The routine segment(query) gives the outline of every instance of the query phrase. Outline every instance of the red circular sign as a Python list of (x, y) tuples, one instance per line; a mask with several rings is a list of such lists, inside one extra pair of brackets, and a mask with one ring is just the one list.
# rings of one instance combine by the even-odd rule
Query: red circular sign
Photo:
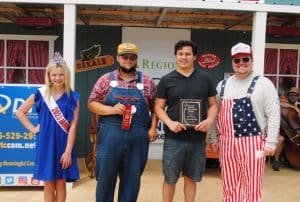
[(207, 54), (203, 54), (199, 56), (198, 57), (198, 62), (201, 67), (206, 68), (213, 68), (219, 65), (221, 60), (220, 57), (214, 54), (210, 53), (205, 53)]

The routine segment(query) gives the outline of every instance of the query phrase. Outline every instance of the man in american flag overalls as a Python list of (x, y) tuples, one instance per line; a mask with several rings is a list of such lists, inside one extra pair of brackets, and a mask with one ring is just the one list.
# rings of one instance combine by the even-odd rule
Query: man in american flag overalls
[[(261, 201), (261, 193), (262, 181), (265, 165), (265, 156), (273, 156), (276, 147), (280, 121), (280, 109), (278, 95), (273, 83), (265, 77), (256, 75), (252, 70), (253, 62), (251, 46), (243, 43), (238, 43), (232, 47), (231, 52), (234, 75), (220, 82), (217, 87), (219, 106), (219, 113), (217, 121), (215, 125), (210, 132), (210, 142), (214, 151), (219, 146), (222, 179), (223, 191), (223, 201), (230, 202), (252, 202)], [(219, 144), (217, 144), (217, 132), (219, 135)]]

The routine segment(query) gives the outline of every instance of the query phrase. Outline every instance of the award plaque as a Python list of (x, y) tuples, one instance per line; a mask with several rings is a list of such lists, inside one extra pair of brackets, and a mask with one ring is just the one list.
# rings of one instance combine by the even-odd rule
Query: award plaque
[(202, 114), (201, 110), (202, 100), (196, 99), (180, 99), (179, 103), (180, 105), (180, 112), (179, 114), (180, 118), (180, 122), (186, 126), (188, 128), (194, 128), (200, 121), (201, 123), (201, 114)]

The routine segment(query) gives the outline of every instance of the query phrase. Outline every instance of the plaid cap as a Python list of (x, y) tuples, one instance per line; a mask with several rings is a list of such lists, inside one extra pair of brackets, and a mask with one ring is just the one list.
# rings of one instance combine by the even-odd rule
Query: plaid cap
[(119, 55), (126, 54), (133, 54), (137, 55), (138, 49), (137, 51), (137, 46), (135, 44), (131, 43), (123, 43), (119, 45), (118, 48), (118, 53)]

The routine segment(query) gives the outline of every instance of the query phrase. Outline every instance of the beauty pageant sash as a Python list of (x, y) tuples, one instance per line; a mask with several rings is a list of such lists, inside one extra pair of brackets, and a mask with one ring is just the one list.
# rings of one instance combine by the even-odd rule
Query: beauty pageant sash
[(46, 99), (46, 88), (45, 87), (39, 88), (39, 90), (46, 104), (55, 120), (62, 129), (67, 135), (70, 127), (70, 123), (66, 120), (58, 106), (56, 102), (52, 96), (50, 96), (50, 100)]

